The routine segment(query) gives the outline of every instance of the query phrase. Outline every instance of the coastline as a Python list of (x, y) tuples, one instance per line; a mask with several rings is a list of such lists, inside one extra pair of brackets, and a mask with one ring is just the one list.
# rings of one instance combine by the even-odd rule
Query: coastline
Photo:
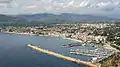
[[(2, 32), (4, 33), (13, 34), (24, 35), (37, 36), (43, 36), (54, 37), (58, 38), (57, 36), (52, 36), (54, 35), (50, 36), (52, 35), (40, 35), (29, 33), (23, 33), (11, 32)], [(60, 38), (73, 41), (82, 43), (82, 41), (80, 40), (70, 38), (60, 37), (58, 37)]]
[(62, 39), (71, 40), (77, 42), (83, 43), (82, 42), (81, 40), (80, 40), (69, 38), (64, 38)]
[[(82, 44), (84, 44), (84, 42), (80, 40), (69, 38), (61, 37), (50, 35), (42, 35), (38, 34), (40, 35), (36, 34), (28, 33), (24, 33), (12, 32), (4, 32), (2, 33), (14, 34), (23, 35), (36, 36), (45, 36), (52, 37), (61, 38), (67, 40), (69, 40), (81, 43)], [(116, 49), (107, 44), (103, 46), (105, 47), (103, 48), (115, 50), (116, 52)]]
[[(40, 35), (36, 34), (28, 33), (24, 33), (12, 32), (4, 32), (2, 33), (14, 34), (23, 35), (36, 36), (45, 36), (52, 37), (61, 38), (67, 40), (69, 40), (81, 43), (81, 44), (85, 43), (83, 41), (75, 39), (62, 37), (59, 37), (51, 35), (42, 35), (38, 34)], [(107, 44), (103, 46), (105, 47), (103, 48), (115, 50), (116, 52), (116, 49)]]
[[(13, 34), (24, 35), (37, 36), (44, 36), (53, 37), (60, 38), (55, 36), (45, 35), (40, 35), (29, 33), (23, 33), (11, 32), (2, 32), (4, 33)], [(68, 40), (74, 41), (82, 43), (82, 41), (75, 39), (67, 38), (63, 37), (59, 37), (62, 38)], [(110, 46), (108, 47), (109, 46), (105, 46), (110, 49)], [(95, 61), (94, 63), (96, 63)]]
[[(48, 66), (52, 67), (52, 66), (56, 67), (57, 66), (53, 64), (55, 63), (56, 64), (65, 64), (63, 65), (59, 65), (62, 67), (62, 66), (65, 67), (63, 66), (67, 67), (68, 65), (68, 67), (70, 66), (65, 63), (69, 63), (69, 64), (74, 67), (75, 66), (79, 67), (80, 65), (80, 67), (83, 66), (83, 67), (86, 65), (82, 64), (78, 65), (78, 64), (71, 62), (70, 62), (66, 60), (57, 58), (53, 56), (53, 61), (57, 61), (57, 62), (47, 64), (46, 62), (44, 62), (41, 60), (50, 61), (52, 60), (46, 60), (46, 58), (49, 59), (52, 57), (46, 54), (46, 55), (43, 53), (39, 53), (42, 55), (40, 56), (39, 54), (38, 56), (39, 52), (37, 52), (38, 54), (35, 54), (36, 57), (34, 58), (33, 54), (32, 56), (31, 54), (37, 51), (30, 51), (34, 49), (32, 49), (27, 47), (27, 44), (32, 44), (37, 46), (42, 45), (41, 47), (42, 47), (47, 50), (47, 49), (53, 51), (55, 50), (56, 53), (61, 53), (59, 54), (68, 55), (65, 53), (70, 53), (67, 50), (70, 50), (65, 48), (60, 47), (62, 44), (59, 43), (68, 43), (71, 41), (67, 41), (60, 38), (49, 37), (43, 36), (44, 37), (39, 36), (35, 36), (23, 35), (13, 34), (9, 34), (1, 32), (0, 34), (1, 38), (0, 37), (1, 46), (4, 47), (3, 49), (0, 50), (3, 51), (4, 51), (4, 49), (5, 47), (6, 48), (6, 45), (9, 45), (7, 46), (8, 48), (15, 47), (17, 48), (13, 49), (15, 48), (11, 48), (15, 51), (11, 53), (9, 52), (6, 53), (11, 54), (8, 56), (15, 56), (11, 58), (11, 57), (6, 58), (5, 60), (9, 59), (11, 59), (9, 60), (12, 62), (11, 63), (15, 64), (13, 63), (17, 64), (15, 63), (21, 63), (22, 60), (23, 61), (28, 61), (28, 59), (30, 59), (29, 62), (27, 63), (31, 63), (33, 60), (34, 62), (34, 59), (38, 59), (39, 63), (46, 64), (48, 65), (44, 66), (46, 67), (50, 67)], [(18, 59), (18, 61), (20, 61), (21, 62), (14, 62), (14, 60), (11, 60), (12, 59)], [(36, 65), (37, 61), (31, 64), (34, 66)], [(20, 53), (20, 57), (18, 58), (15, 53), (17, 53), (18, 56)], [(85, 60), (89, 59), (85, 57), (84, 58), (85, 59), (81, 59), (81, 60), (85, 61), (83, 60), (86, 59)], [(29, 57), (27, 59), (23, 59), (21, 58), (26, 58), (27, 56)], [(48, 41), (49, 41), (46, 45), (45, 43)], [(73, 57), (75, 56), (71, 56), (71, 55), (68, 57)], [(4, 63), (7, 65), (7, 61)], [(23, 64), (23, 67), (26, 65), (24, 64)], [(1, 55), (5, 53), (3, 52), (2, 52), (2, 54)], [(46, 42), (46, 38), (48, 38), (47, 40)], [(56, 50), (58, 49), (60, 48), (60, 50)], [(38, 66), (42, 66), (41, 64)], [(1, 61), (4, 60), (3, 58)], [(50, 42), (49, 39), (50, 39), (51, 39)], [(49, 44), (50, 46), (50, 47), (48, 46)], [(2, 41), (5, 40), (7, 41)], [(56, 45), (58, 46), (53, 46)], [(24, 52), (24, 57), (23, 55)], [(62, 49), (66, 49), (64, 50)], [(17, 51), (19, 52), (16, 52)], [(41, 58), (42, 57), (42, 60)], [(8, 66), (9, 67), (9, 64)], [(7, 49), (6, 50), (7, 51)]]

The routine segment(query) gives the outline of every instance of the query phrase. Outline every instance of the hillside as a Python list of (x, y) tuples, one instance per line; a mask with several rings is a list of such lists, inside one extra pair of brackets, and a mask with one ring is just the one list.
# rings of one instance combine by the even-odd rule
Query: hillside
[(115, 55), (108, 58), (108, 59), (101, 62), (99, 63), (101, 63), (101, 67), (120, 67), (120, 53), (116, 53)]
[(39, 22), (52, 23), (56, 23), (69, 22), (73, 22), (88, 21), (106, 21), (117, 20), (119, 19), (112, 18), (101, 16), (86, 15), (75, 14), (69, 13), (63, 13), (58, 15), (46, 13), (42, 13), (40, 14), (23, 15), (18, 15), (14, 16), (10, 15), (12, 16), (2, 15), (1, 13), (0, 18), (0, 22), (31, 22), (35, 21)]

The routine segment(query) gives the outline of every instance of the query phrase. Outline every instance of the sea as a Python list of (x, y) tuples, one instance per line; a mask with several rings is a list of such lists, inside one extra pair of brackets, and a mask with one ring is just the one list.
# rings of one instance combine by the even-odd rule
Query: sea
[(52, 56), (39, 52), (36, 51), (28, 47), (27, 48), (27, 44), (31, 44), (39, 46), (42, 48), (52, 51), (57, 52), (57, 53), (72, 57), (78, 59), (82, 60), (83, 61), (87, 61), (92, 58), (91, 57), (79, 55), (76, 55), (70, 54), (70, 50), (73, 49), (80, 48), (78, 49), (84, 48), (93, 49), (93, 48), (89, 46), (85, 47), (84, 46), (76, 47), (66, 48), (62, 47), (63, 44), (74, 43), (79, 43), (74, 41), (73, 41), (60, 38), (44, 36), (36, 36), (20, 35), (14, 34), (0, 33), (0, 67), (86, 67), (85, 65), (79, 64), (74, 63), (66, 60), (62, 59)]

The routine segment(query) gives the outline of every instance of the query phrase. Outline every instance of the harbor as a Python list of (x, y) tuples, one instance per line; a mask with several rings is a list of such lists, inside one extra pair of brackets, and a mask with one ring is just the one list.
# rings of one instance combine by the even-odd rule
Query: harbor
[[(80, 43), (80, 46), (76, 45), (76, 42), (72, 41), (68, 40), (69, 41), (67, 43), (66, 40), (67, 41), (66, 39), (65, 42), (64, 43), (59, 43), (58, 45), (58, 41), (62, 41), (61, 42), (65, 40), (63, 40), (64, 39), (52, 37), (55, 41), (57, 43), (55, 44), (56, 43), (53, 44), (51, 42), (51, 40), (53, 40), (49, 37), (50, 38), (43, 36), (39, 36), (45, 38), (43, 40), (47, 41), (46, 40), (48, 41), (46, 42), (50, 42), (49, 43), (47, 43), (45, 42), (44, 44), (40, 43), (43, 41), (39, 42), (36, 41), (39, 41), (41, 39), (37, 39), (39, 38), (36, 36), (27, 36), (21, 35), (11, 34), (14, 35), (18, 36), (31, 37), (37, 37), (38, 38), (34, 40), (34, 42), (35, 41), (33, 44), (41, 44), (39, 45), (34, 45), (37, 46), (41, 46), (41, 48), (44, 48), (50, 51), (53, 50), (51, 51), (61, 54), (65, 54), (63, 55), (68, 56), (76, 59), (80, 59), (80, 61), (91, 62), (92, 61), (94, 62), (101, 61), (109, 56), (107, 55), (106, 57), (102, 57), (102, 56), (101, 54), (101, 58), (100, 58), (96, 56), (91, 52), (91, 54), (88, 50), (89, 53), (88, 54), (84, 52), (84, 53), (79, 54), (75, 55), (75, 52), (74, 54), (70, 53), (73, 51), (71, 50), (69, 49), (74, 49), (73, 52), (74, 52), (74, 50), (80, 49), (78, 50), (82, 49), (80, 48), (85, 49), (80, 51), (86, 51), (87, 53), (87, 49), (92, 48), (90, 47), (95, 48), (96, 48), (96, 46), (90, 45), (81, 45)], [(62, 48), (59, 46), (64, 46), (62, 45), (68, 46), (66, 47), (70, 47), (68, 48)], [(28, 37), (26, 43), (27, 42), (28, 43), (31, 41), (32, 42), (33, 40), (30, 40), (29, 42), (28, 39), (29, 39)], [(91, 58), (90, 59), (85, 57), (90, 56)], [(99, 54), (99, 51), (95, 50), (97, 54), (98, 52)], [(82, 57), (83, 55), (86, 59), (82, 59), (84, 58)], [(105, 52), (105, 50), (100, 51), (103, 52)], [(110, 57), (110, 55), (112, 53), (108, 53)], [(91, 61), (87, 61), (87, 59), (90, 60)], [(68, 45), (68, 44), (72, 44), (73, 45)], [(51, 44), (52, 45), (49, 45), (50, 43), (51, 43)], [(10, 34), (5, 34), (8, 35)], [(56, 50), (57, 48), (57, 52)], [(96, 60), (94, 61), (92, 60)]]
[[(40, 46), (40, 47), (48, 50), (51, 51), (61, 54), (64, 54), (65, 56), (69, 56), (65, 54), (69, 54), (69, 50), (67, 50), (71, 48), (62, 48), (60, 47), (62, 44), (73, 43), (73, 41), (67, 40), (61, 39), (63, 38), (58, 38), (42, 36), (30, 36), (14, 34), (10, 34), (0, 33), (0, 41), (2, 44), (0, 46), (1, 51), (0, 52), (0, 67), (86, 67), (86, 65), (82, 64), (78, 64), (68, 61), (69, 60), (64, 60), (60, 58), (56, 58), (58, 57), (48, 55), (41, 52), (38, 52), (30, 48), (28, 48), (27, 44), (34, 44), (36, 46)], [(85, 61), (89, 58), (85, 56), (83, 56), (85, 57), (80, 56), (80, 60)], [(70, 53), (69, 57), (74, 57), (75, 59), (75, 55), (70, 56), (72, 55)]]
[(49, 55), (50, 55), (60, 58), (73, 62), (79, 64), (83, 64), (88, 66), (89, 67), (97, 67), (97, 66), (89, 62), (82, 61), (78, 59), (73, 58), (59, 54), (48, 50), (43, 49), (37, 46), (34, 46), (30, 44), (27, 45), (27, 46), (37, 51), (48, 54)]
[[(82, 44), (80, 43), (79, 44), (75, 42), (79, 42), (80, 41), (72, 40), (72, 41), (74, 41), (75, 43), (68, 43), (68, 44), (63, 44), (63, 45), (61, 45), (62, 47), (68, 47), (63, 49), (64, 49), (70, 48), (71, 50), (68, 51), (69, 52), (69, 54), (67, 53), (67, 56), (72, 55), (73, 58), (75, 58), (75, 59), (81, 59), (81, 57), (78, 56), (87, 56), (87, 57), (90, 57), (90, 59), (87, 60), (85, 60), (85, 62), (91, 62), (91, 63), (96, 63), (99, 62), (109, 57), (109, 56), (113, 55), (115, 52), (113, 50), (107, 50), (107, 49), (100, 48), (95, 46), (95, 45), (89, 45), (89, 46), (92, 46), (92, 48), (95, 48), (96, 47), (96, 49), (93, 50), (88, 50), (88, 48), (86, 49), (86, 47), (88, 47), (88, 45), (87, 44)], [(85, 48), (79, 49), (80, 47), (85, 47)], [(65, 39), (65, 40), (71, 40), (71, 39)], [(72, 50), (72, 48), (77, 48)], [(25, 35), (28, 35), (28, 34), (25, 34)], [(77, 56), (74, 56), (74, 55), (77, 55)], [(43, 36), (45, 36), (44, 34)], [(62, 48), (60, 47), (60, 49)], [(62, 53), (61, 51), (60, 53)], [(23, 33), (20, 33), (23, 34)], [(58, 52), (55, 52), (58, 53)], [(53, 51), (54, 52), (54, 50)], [(32, 35), (32, 34), (31, 34)], [(56, 37), (55, 37), (56, 38)], [(64, 38), (63, 38), (64, 39)], [(53, 47), (52, 48), (53, 48)], [(70, 51), (70, 52), (69, 51)], [(65, 54), (66, 55), (66, 54)], [(74, 56), (74, 57), (73, 56)], [(83, 60), (82, 61), (83, 61)]]
[(103, 48), (97, 48), (93, 50), (81, 49), (74, 49), (76, 50), (71, 49), (70, 52), (71, 54), (80, 55), (89, 56), (93, 58), (89, 61), (96, 63), (97, 62), (103, 61), (102, 60), (106, 58), (107, 58), (115, 53), (115, 51)]
[(79, 43), (71, 43), (62, 45), (64, 48), (68, 47), (66, 48), (70, 48), (70, 49), (69, 53), (75, 55), (80, 56), (80, 55), (84, 56), (88, 56), (92, 58), (87, 61), (94, 63), (97, 63), (115, 54), (117, 52), (114, 50), (105, 48), (101, 46), (96, 45), (92, 44), (94, 45), (90, 45), (89, 46), (93, 47), (92, 48), (92, 49), (87, 48), (88, 46), (89, 45), (88, 44), (83, 45)]

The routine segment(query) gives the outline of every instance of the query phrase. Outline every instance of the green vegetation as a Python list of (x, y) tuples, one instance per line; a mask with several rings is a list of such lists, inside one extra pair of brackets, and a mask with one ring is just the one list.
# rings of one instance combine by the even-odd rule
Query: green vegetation
[(120, 46), (120, 38), (118, 39), (116, 39), (115, 44)]
[(118, 23), (114, 25), (111, 25), (107, 27), (100, 29), (96, 29), (93, 31), (93, 35), (97, 36), (101, 35), (99, 36), (106, 36), (108, 38), (106, 40), (111, 43), (113, 44), (120, 45), (120, 22), (118, 25)]
[(117, 53), (104, 60), (99, 63), (101, 63), (101, 67), (120, 67), (120, 53)]
[(18, 22), (19, 23), (15, 22), (17, 23), (0, 23), (0, 27), (6, 27), (10, 26), (15, 27), (29, 27), (42, 26), (51, 26), (55, 23), (52, 24), (40, 22), (27, 22), (23, 23), (22, 21), (22, 23)]

